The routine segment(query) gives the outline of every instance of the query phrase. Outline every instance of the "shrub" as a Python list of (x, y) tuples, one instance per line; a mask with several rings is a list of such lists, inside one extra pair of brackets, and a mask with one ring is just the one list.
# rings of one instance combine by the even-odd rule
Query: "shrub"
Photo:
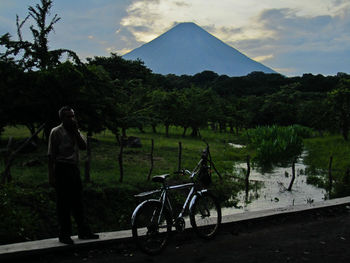
[(298, 126), (292, 126), (284, 127), (273, 125), (275, 126), (269, 126), (259, 127), (247, 131), (247, 135), (249, 146), (256, 149), (256, 155), (255, 160), (260, 166), (265, 167), (289, 163), (296, 159), (302, 152), (303, 146), (302, 135), (306, 136), (308, 134), (307, 130)]

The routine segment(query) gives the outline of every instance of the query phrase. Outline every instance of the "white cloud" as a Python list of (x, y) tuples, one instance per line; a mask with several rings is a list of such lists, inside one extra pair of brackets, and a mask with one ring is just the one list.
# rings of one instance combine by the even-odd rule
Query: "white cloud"
[[(127, 9), (128, 15), (122, 19), (121, 24), (129, 29), (135, 36), (137, 41), (146, 42), (164, 32), (172, 26), (174, 22), (182, 22), (187, 21), (198, 23), (201, 27), (214, 25), (218, 30), (210, 33), (217, 33), (217, 36), (225, 41), (232, 41), (234, 37), (236, 40), (245, 39), (251, 39), (259, 37), (270, 36), (269, 32), (263, 31), (256, 23), (255, 19), (259, 13), (269, 9), (279, 9), (286, 8), (292, 10), (294, 15), (309, 17), (333, 14), (343, 9), (347, 1), (321, 0), (286, 0), (282, 1), (278, 0), (220, 0), (220, 3), (216, 0), (192, 0), (186, 1), (184, 5), (172, 0), (136, 0)], [(245, 28), (234, 34), (228, 34), (219, 28)], [(144, 27), (141, 31), (137, 27)]]
[(256, 61), (261, 62), (274, 58), (273, 57), (275, 56), (272, 54), (268, 54), (270, 55), (263, 55), (252, 58)]
[[(52, 10), (52, 15), (57, 13), (62, 19), (55, 27), (55, 34), (50, 35), (50, 42), (51, 48), (66, 48), (74, 50), (83, 58), (96, 55), (100, 56), (109, 55), (110, 50), (122, 55), (165, 32), (179, 22), (194, 22), (215, 36), (239, 50), (243, 53), (262, 62), (280, 72), (289, 72), (285, 74), (298, 74), (317, 64), (314, 71), (321, 70), (320, 66), (327, 64), (327, 68), (338, 69), (345, 71), (350, 68), (350, 62), (346, 62), (350, 52), (350, 36), (349, 32), (350, 24), (350, 0), (213, 0), (125, 0), (121, 1), (109, 0), (78, 0), (72, 1), (56, 0)], [(23, 19), (27, 13), (27, 6), (38, 4), (39, 0), (0, 0), (0, 35), (9, 32), (16, 38), (15, 15), (18, 14)], [(24, 34), (25, 39), (29, 39), (28, 34)]]

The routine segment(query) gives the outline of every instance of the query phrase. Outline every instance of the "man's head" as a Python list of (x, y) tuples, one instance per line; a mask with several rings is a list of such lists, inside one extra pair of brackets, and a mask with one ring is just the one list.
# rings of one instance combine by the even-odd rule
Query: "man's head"
[(67, 106), (65, 106), (61, 108), (58, 113), (59, 113), (59, 117), (64, 127), (69, 130), (76, 128), (77, 124), (75, 117), (74, 111), (71, 107)]
[(74, 116), (74, 110), (69, 106), (63, 106), (58, 112), (60, 120), (62, 121), (65, 116), (68, 112), (68, 115), (71, 115), (72, 112)]

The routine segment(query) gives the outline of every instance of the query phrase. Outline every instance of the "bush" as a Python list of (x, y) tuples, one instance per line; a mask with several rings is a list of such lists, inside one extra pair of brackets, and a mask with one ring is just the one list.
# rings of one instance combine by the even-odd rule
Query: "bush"
[(57, 236), (56, 232), (57, 226), (55, 212), (54, 194), (52, 190), (42, 189), (25, 189), (12, 185), (6, 185), (0, 187), (0, 241), (1, 244), (25, 241), (50, 237)]
[[(53, 189), (41, 188), (30, 189), (15, 185), (5, 185), (0, 187), (0, 244), (4, 244), (56, 237), (58, 236), (58, 226), (56, 214), (55, 192)], [(133, 197), (134, 190), (121, 187), (120, 188), (112, 187), (103, 189), (96, 187), (86, 187), (83, 194), (84, 205), (87, 219), (91, 226), (92, 230), (97, 232), (114, 231), (130, 228), (130, 222), (131, 214), (139, 200)], [(77, 234), (76, 226), (73, 219), (73, 234)]]
[(302, 153), (303, 147), (302, 135), (307, 135), (307, 130), (298, 126), (293, 126), (283, 127), (274, 125), (274, 126), (259, 127), (255, 129), (247, 130), (246, 135), (250, 147), (256, 148), (256, 155), (255, 160), (260, 166), (265, 167), (289, 163), (295, 159)]

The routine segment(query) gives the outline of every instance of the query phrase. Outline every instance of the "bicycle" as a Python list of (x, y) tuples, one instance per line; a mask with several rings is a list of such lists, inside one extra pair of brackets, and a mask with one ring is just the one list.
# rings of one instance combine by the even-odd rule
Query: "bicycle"
[[(161, 183), (162, 187), (159, 189), (141, 193), (134, 197), (144, 197), (158, 193), (161, 193), (159, 199), (149, 199), (144, 201), (137, 206), (133, 212), (131, 221), (132, 227), (132, 234), (139, 248), (144, 252), (151, 255), (159, 254), (167, 245), (173, 226), (177, 232), (181, 232), (185, 230), (185, 224), (184, 213), (188, 210), (191, 225), (198, 236), (205, 239), (211, 239), (217, 234), (221, 221), (221, 209), (219, 203), (215, 198), (207, 189), (208, 183), (210, 183), (211, 165), (216, 170), (211, 160), (208, 143), (206, 149), (204, 150), (200, 160), (192, 172), (188, 170), (182, 170), (178, 172), (183, 175), (187, 174), (190, 175), (190, 183), (168, 186), (167, 181), (169, 174), (159, 175), (152, 178), (153, 182)], [(190, 189), (181, 211), (176, 218), (174, 212), (168, 194), (168, 190), (182, 189), (186, 188)], [(210, 177), (205, 179), (206, 174)]]

